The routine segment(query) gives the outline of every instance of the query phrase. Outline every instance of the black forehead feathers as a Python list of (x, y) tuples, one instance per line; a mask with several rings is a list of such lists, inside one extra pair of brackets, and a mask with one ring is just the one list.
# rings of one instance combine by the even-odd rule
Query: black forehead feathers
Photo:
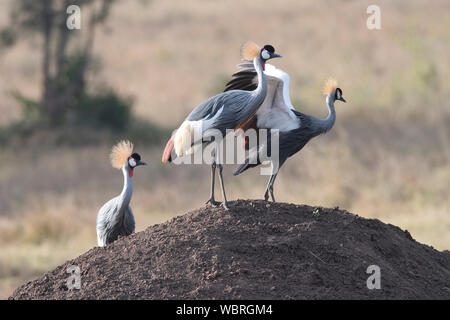
[(339, 92), (342, 96), (342, 90), (340, 88), (336, 88), (336, 92), (340, 91)]
[(265, 44), (264, 49), (271, 53), (274, 53), (275, 51), (274, 47), (270, 45), (266, 45)]
[(141, 156), (137, 153), (134, 153), (130, 156), (133, 158), (137, 161), (140, 161), (141, 160)]

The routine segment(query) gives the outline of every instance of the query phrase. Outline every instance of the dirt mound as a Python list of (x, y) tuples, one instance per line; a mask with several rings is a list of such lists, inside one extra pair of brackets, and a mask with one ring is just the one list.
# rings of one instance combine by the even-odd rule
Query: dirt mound
[[(450, 299), (450, 251), (441, 252), (413, 240), (408, 232), (376, 220), (366, 219), (339, 209), (329, 209), (261, 201), (240, 201), (231, 202), (231, 211), (209, 207), (199, 209), (162, 224), (151, 226), (142, 232), (121, 238), (105, 248), (94, 248), (75, 259), (67, 262), (41, 277), (18, 288), (11, 298), (16, 299), (237, 299), (377, 299), (389, 298), (412, 299), (419, 298)], [(379, 265), (381, 274), (381, 289), (368, 290), (366, 282), (369, 276), (366, 272), (369, 265)], [(68, 290), (66, 283), (68, 277), (67, 268), (72, 265), (78, 266), (81, 271), (81, 289)]]

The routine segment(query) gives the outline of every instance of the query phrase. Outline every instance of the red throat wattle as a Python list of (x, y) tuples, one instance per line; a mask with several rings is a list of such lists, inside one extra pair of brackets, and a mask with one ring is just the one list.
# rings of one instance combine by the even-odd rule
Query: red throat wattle
[(262, 62), (262, 68), (264, 72), (265, 70), (265, 62)]
[(133, 177), (134, 171), (131, 167), (129, 170), (129, 176), (132, 177)]

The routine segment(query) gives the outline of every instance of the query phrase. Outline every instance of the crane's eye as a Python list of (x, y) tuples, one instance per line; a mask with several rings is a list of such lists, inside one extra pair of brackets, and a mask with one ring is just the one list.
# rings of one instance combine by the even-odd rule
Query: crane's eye
[(134, 168), (137, 164), (135, 159), (132, 157), (130, 157), (128, 161), (130, 167)]

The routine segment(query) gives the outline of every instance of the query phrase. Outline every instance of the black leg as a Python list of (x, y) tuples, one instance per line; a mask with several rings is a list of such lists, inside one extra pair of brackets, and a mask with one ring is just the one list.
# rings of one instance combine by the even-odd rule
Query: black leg
[(269, 189), (271, 197), (273, 202), (277, 202), (276, 201), (274, 197), (274, 190), (273, 192), (274, 187), (274, 183), (277, 176), (277, 173), (273, 175), (272, 174), (271, 181)]
[(267, 201), (268, 201), (269, 197), (269, 191), (273, 175), (269, 178), (269, 179), (266, 189), (264, 196), (264, 200)]
[(264, 195), (264, 200), (267, 201), (268, 201), (269, 197), (269, 190), (267, 187)]
[(228, 204), (226, 196), (225, 187), (224, 189), (223, 173), (222, 175), (223, 168), (222, 164), (218, 164), (219, 172), (219, 178), (221, 186), (223, 198), (223, 205), (226, 210), (229, 210)]
[(273, 202), (275, 202), (274, 194), (273, 191), (273, 187), (275, 179), (277, 175), (277, 173), (274, 174), (273, 173), (268, 182), (264, 196), (265, 201), (268, 201), (269, 197), (269, 192)]
[(271, 186), (270, 190), (270, 194), (273, 202), (276, 202), (275, 197), (274, 199), (273, 186)]
[(220, 202), (215, 201), (214, 191), (215, 187), (215, 176), (216, 164), (214, 161), (211, 166), (211, 189), (210, 198), (206, 203), (206, 204), (210, 204), (214, 206), (217, 206), (221, 204)]

